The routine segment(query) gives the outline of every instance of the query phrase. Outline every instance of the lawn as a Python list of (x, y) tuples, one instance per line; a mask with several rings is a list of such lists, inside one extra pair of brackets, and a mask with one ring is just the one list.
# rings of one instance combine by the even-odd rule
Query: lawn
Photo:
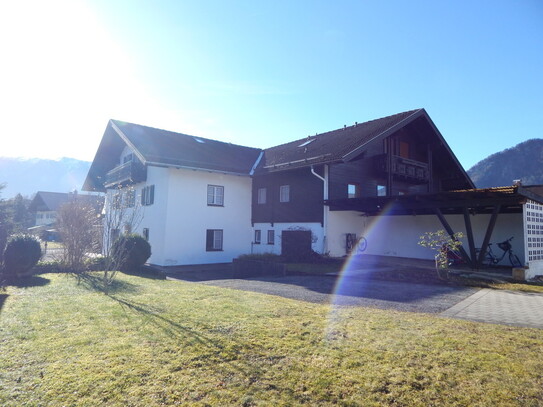
[(79, 282), (69, 274), (48, 274), (37, 277), (27, 287), (9, 287), (0, 297), (0, 406), (72, 406), (255, 405), (429, 406), (543, 406), (543, 332), (539, 330), (468, 322), (430, 315), (361, 308), (333, 309), (329, 306), (302, 302), (266, 295), (195, 284), (121, 275), (109, 296), (97, 291), (91, 281)]

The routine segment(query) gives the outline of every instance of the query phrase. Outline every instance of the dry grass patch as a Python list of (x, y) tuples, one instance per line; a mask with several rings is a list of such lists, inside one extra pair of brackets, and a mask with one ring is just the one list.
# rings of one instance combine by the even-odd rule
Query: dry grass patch
[(543, 334), (540, 330), (465, 322), (428, 315), (362, 308), (333, 309), (329, 306), (306, 303), (272, 296), (188, 283), (146, 279), (140, 277), (121, 275), (112, 294), (107, 296), (67, 275), (47, 274), (48, 284), (34, 287), (9, 287), (0, 315), (0, 404), (8, 406), (36, 405), (99, 406), (222, 405), (364, 405), (425, 406), (429, 405), (472, 406), (537, 406), (543, 404)]

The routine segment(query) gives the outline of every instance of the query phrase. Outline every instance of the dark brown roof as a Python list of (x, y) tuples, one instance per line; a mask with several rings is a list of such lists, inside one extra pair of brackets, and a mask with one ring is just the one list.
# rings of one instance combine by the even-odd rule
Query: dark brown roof
[(417, 109), (346, 127), (298, 140), (264, 150), (264, 156), (259, 166), (259, 171), (285, 170), (304, 166), (350, 160), (353, 155), (357, 155), (357, 150), (373, 140), (387, 135), (425, 113), (424, 109)]
[(84, 190), (104, 190), (103, 181), (107, 173), (119, 164), (120, 156), (125, 146), (131, 147), (144, 165), (169, 166), (204, 170), (243, 175), (249, 175), (261, 152), (260, 149), (252, 148), (184, 134), (115, 120), (110, 120), (107, 127), (88, 174), (83, 187)]

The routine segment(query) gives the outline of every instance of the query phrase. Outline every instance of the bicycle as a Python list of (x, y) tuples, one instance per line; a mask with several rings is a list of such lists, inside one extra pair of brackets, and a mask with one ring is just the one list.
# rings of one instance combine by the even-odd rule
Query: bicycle
[[(500, 243), (497, 243), (498, 246), (504, 253), (500, 256), (495, 255), (492, 249), (492, 243), (489, 243), (485, 256), (483, 260), (483, 264), (487, 266), (491, 266), (496, 265), (502, 261), (507, 254), (510, 263), (512, 267), (521, 267), (522, 265), (517, 255), (513, 252), (512, 247), (511, 240), (514, 238), (512, 237)], [(476, 254), (478, 259), (481, 249), (476, 249)]]
[(361, 253), (365, 251), (367, 247), (367, 239), (363, 236), (357, 239), (355, 234), (347, 234), (347, 235), (346, 245), (347, 253), (355, 253), (353, 254)]

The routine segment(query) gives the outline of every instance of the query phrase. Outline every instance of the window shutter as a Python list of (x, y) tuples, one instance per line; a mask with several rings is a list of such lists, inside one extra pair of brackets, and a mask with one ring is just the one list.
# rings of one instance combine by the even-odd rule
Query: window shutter
[(155, 186), (153, 185), (150, 186), (150, 190), (149, 205), (150, 205), (154, 203), (154, 196)]
[(141, 205), (145, 205), (146, 188), (144, 188), (146, 187), (142, 188), (141, 193)]
[(213, 250), (213, 241), (214, 231), (212, 230), (207, 230), (206, 237), (206, 250)]

